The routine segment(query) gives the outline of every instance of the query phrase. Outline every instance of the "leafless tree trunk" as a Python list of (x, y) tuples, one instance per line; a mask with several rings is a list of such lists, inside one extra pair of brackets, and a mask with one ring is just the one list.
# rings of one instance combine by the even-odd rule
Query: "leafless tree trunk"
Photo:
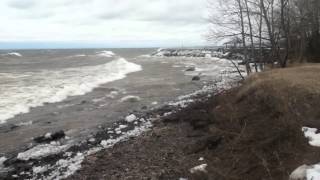
[[(281, 27), (282, 35), (285, 39), (285, 54), (283, 58), (282, 59), (280, 54), (279, 56), (281, 68), (285, 68), (287, 64), (287, 61), (289, 53), (289, 27), (288, 22), (286, 25), (285, 18), (285, 10), (288, 5), (289, 0), (280, 0), (281, 2), (281, 21)], [(288, 19), (286, 20), (289, 21), (289, 15), (287, 14)], [(279, 53), (281, 53), (280, 51)]]
[(254, 42), (253, 37), (253, 30), (251, 20), (249, 8), (248, 4), (248, 0), (245, 0), (245, 3), (247, 15), (249, 27), (250, 33), (251, 49), (251, 57), (254, 61), (255, 71), (258, 72), (258, 69), (256, 61), (254, 60), (255, 56)]
[[(268, 16), (267, 10), (265, 6), (264, 0), (260, 0), (260, 4), (262, 9), (263, 15), (267, 28), (270, 40), (271, 48), (271, 54), (270, 58), (274, 58), (275, 48), (276, 50), (276, 44), (273, 32), (273, 29), (269, 19)], [(274, 63), (274, 60), (272, 60), (272, 63)], [(273, 21), (272, 19), (271, 23)]]
[(243, 10), (241, 0), (237, 0), (237, 1), (239, 8), (240, 24), (241, 27), (242, 41), (244, 52), (245, 61), (247, 74), (249, 75), (251, 73), (251, 69), (249, 63), (248, 55), (247, 51), (245, 29), (244, 21)]

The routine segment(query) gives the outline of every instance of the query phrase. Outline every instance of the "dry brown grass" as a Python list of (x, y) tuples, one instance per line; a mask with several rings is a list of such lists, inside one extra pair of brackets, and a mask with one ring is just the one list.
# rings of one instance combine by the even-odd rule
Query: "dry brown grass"
[[(236, 135), (224, 134), (227, 144), (228, 148), (224, 148), (216, 155), (225, 159), (232, 158), (236, 166), (232, 169), (228, 169), (230, 175), (241, 177), (240, 179), (287, 179), (292, 170), (304, 163), (309, 164), (318, 163), (320, 160), (319, 150), (309, 146), (301, 131), (301, 126), (306, 126), (320, 128), (320, 65), (312, 64), (308, 64), (303, 66), (272, 70), (258, 74), (253, 75), (247, 79), (241, 87), (234, 90), (219, 98), (219, 108), (215, 108), (213, 113), (218, 121), (214, 126), (224, 132), (231, 132)], [(225, 171), (230, 161), (226, 165), (220, 164), (221, 170)]]
[(280, 112), (291, 113), (305, 122), (320, 119), (320, 111), (315, 107), (320, 107), (320, 64), (307, 64), (301, 66), (284, 69), (277, 69), (253, 75), (247, 79), (245, 83), (239, 91), (237, 95), (238, 99), (243, 99), (249, 96), (252, 100), (260, 101), (263, 100), (268, 101), (269, 105)]

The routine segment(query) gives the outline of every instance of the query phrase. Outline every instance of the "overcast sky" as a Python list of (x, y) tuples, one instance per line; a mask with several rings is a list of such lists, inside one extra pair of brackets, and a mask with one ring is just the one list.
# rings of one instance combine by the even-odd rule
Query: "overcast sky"
[(1, 0), (0, 5), (0, 48), (10, 47), (14, 46), (18, 47), (23, 46), (35, 47), (40, 46), (45, 47), (56, 46), (75, 47), (88, 46), (129, 47), (158, 46), (202, 45), (206, 43), (203, 36), (207, 31), (207, 21), (205, 20), (207, 12), (207, 0)]

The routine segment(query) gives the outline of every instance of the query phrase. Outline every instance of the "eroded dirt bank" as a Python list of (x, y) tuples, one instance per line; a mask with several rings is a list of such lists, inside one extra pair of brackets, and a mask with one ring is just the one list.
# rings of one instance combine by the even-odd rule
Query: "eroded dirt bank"
[[(291, 173), (298, 167), (304, 164), (309, 165), (320, 163), (320, 148), (311, 146), (301, 130), (303, 126), (320, 129), (320, 66), (313, 65), (279, 70), (275, 70), (254, 75), (246, 80), (241, 87), (236, 88), (226, 91), (214, 96), (208, 100), (194, 103), (188, 107), (155, 122), (153, 129), (139, 137), (117, 144), (113, 148), (102, 151), (95, 155), (89, 156), (83, 164), (82, 169), (68, 179), (197, 179), (201, 180), (210, 179), (288, 179)], [(201, 165), (205, 165), (201, 170), (191, 171), (192, 168)]]

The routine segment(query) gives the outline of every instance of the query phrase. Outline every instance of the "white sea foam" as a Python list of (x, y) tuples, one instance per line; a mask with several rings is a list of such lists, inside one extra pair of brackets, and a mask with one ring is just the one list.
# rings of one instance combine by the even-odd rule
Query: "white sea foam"
[(129, 95), (127, 96), (126, 96), (122, 98), (121, 98), (120, 102), (137, 102), (141, 100), (142, 99), (138, 96)]
[(98, 57), (99, 56), (110, 57), (112, 57), (116, 55), (111, 51), (99, 51), (101, 52), (97, 52)]
[(28, 126), (33, 124), (33, 121), (29, 121), (25, 122), (21, 122), (15, 125), (20, 126)]
[(69, 57), (86, 57), (88, 55), (83, 54), (80, 54), (71, 56)]
[(0, 73), (0, 81), (5, 83), (0, 85), (0, 124), (5, 122), (16, 115), (29, 112), (30, 108), (33, 107), (41, 106), (45, 103), (52, 103), (59, 102), (71, 96), (84, 95), (100, 85), (113, 81), (121, 79), (126, 77), (126, 74), (142, 70), (142, 66), (132, 63), (131, 63), (122, 58), (104, 64), (95, 66), (87, 66), (74, 68), (70, 68), (54, 71), (27, 72), (22, 75), (21, 74), (7, 73)]
[(20, 53), (16, 52), (9, 52), (11, 53), (7, 53), (6, 55), (11, 56), (22, 57), (22, 55)]

